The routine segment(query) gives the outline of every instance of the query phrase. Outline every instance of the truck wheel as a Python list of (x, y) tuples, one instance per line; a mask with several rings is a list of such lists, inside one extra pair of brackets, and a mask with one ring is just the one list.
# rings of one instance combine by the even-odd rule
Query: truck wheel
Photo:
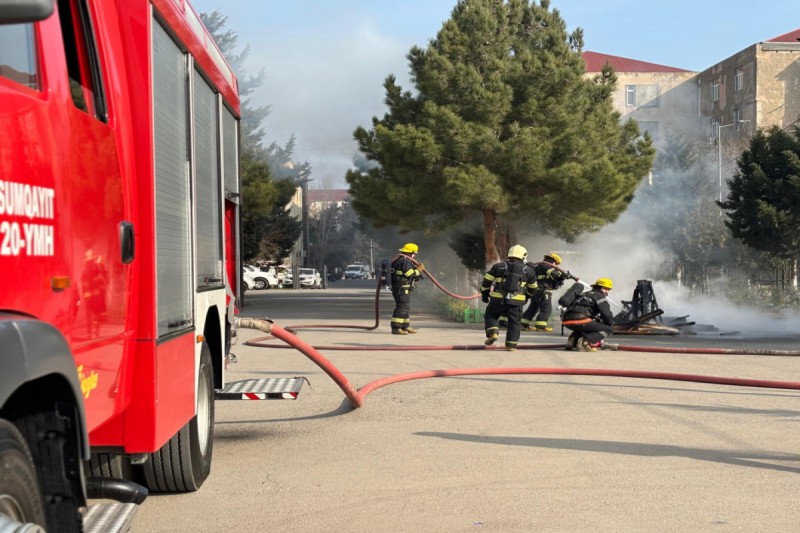
[(6, 420), (0, 419), (0, 531), (23, 531), (31, 533), (44, 532), (45, 515), (31, 453), (24, 439), (15, 426)]
[(203, 343), (201, 351), (200, 366), (198, 375), (196, 415), (158, 451), (151, 454), (143, 466), (146, 484), (152, 492), (193, 492), (200, 488), (210, 472), (213, 448), (214, 424), (214, 391), (213, 368), (210, 351), (207, 344)]
[(254, 288), (258, 290), (269, 289), (270, 285), (267, 279), (258, 277), (260, 278), (254, 278)]

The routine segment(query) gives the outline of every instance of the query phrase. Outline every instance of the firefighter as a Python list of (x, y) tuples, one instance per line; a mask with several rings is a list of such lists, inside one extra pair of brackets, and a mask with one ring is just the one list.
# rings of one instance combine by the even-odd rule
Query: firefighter
[(413, 259), (420, 249), (413, 243), (407, 243), (399, 250), (400, 254), (392, 258), (390, 266), (391, 288), (395, 303), (391, 321), (391, 334), (402, 335), (413, 334), (418, 331), (410, 326), (410, 309), (411, 293), (425, 269), (424, 265)]
[(591, 291), (583, 292), (584, 286), (581, 282), (576, 283), (560, 298), (558, 304), (565, 308), (562, 320), (563, 325), (572, 331), (565, 347), (566, 350), (595, 351), (603, 346), (605, 338), (612, 334), (613, 326), (613, 317), (607, 297), (609, 292), (613, 287), (613, 281), (608, 278), (599, 278), (591, 287)]
[(521, 321), (523, 331), (553, 332), (553, 328), (547, 324), (552, 311), (552, 291), (559, 289), (567, 279), (574, 278), (571, 274), (558, 268), (562, 261), (560, 256), (555, 253), (545, 254), (542, 262), (528, 264), (536, 274), (538, 288), (530, 300), (530, 304), (524, 312)]
[(499, 338), (499, 320), (501, 316), (507, 317), (507, 327), (505, 339), (505, 346), (508, 351), (516, 351), (521, 329), (520, 319), (523, 307), (527, 299), (537, 287), (535, 272), (524, 263), (527, 256), (527, 250), (519, 245), (513, 245), (508, 252), (508, 260), (494, 265), (485, 273), (481, 286), (482, 301), (488, 304), (484, 316), (486, 337), (485, 345), (492, 345)]

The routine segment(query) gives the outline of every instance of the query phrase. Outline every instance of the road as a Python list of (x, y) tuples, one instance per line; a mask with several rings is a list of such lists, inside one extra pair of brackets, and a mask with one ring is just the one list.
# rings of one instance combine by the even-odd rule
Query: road
[[(546, 531), (791, 531), (800, 523), (800, 431), (800, 391), (626, 378), (546, 375), (481, 375), (404, 381), (371, 392), (360, 409), (352, 409), (339, 387), (307, 357), (275, 340), (263, 342), (272, 348), (246, 346), (242, 341), (263, 337), (263, 333), (245, 329), (235, 350), (239, 360), (227, 378), (306, 376), (309, 381), (296, 401), (218, 401), (213, 472), (199, 492), (182, 495), (150, 495), (135, 519), (134, 532), (327, 531), (375, 532)], [(388, 350), (377, 346), (446, 346), (482, 343), (482, 325), (450, 323), (412, 304), (412, 321), (420, 333), (403, 337), (389, 335), (390, 294), (381, 293), (380, 327), (372, 331), (315, 327), (296, 330), (303, 340), (317, 346), (360, 346), (366, 350), (329, 350), (322, 353), (357, 387), (388, 375), (446, 368), (539, 367), (643, 370), (788, 381), (800, 380), (800, 357), (636, 353), (615, 351), (584, 353), (551, 349), (501, 350)], [(318, 324), (371, 325), (375, 322), (373, 281), (340, 281), (323, 290), (249, 291), (244, 316), (268, 316), (282, 326)], [(521, 342), (549, 344), (566, 340), (556, 333), (524, 333)], [(776, 348), (796, 349), (800, 343), (779, 341)], [(769, 347), (756, 339), (749, 345)], [(637, 346), (650, 341), (636, 337)]]

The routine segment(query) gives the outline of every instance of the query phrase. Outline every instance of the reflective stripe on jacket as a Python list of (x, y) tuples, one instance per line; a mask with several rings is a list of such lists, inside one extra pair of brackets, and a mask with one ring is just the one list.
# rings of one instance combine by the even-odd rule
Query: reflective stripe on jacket
[[(492, 299), (506, 299), (506, 295), (503, 289), (507, 272), (507, 262), (501, 262), (492, 266), (490, 270), (485, 273), (481, 286), (481, 293), (489, 295)], [(507, 299), (523, 305), (528, 297), (532, 296), (537, 287), (535, 272), (525, 264), (520, 282), (520, 291), (514, 295), (510, 295)]]

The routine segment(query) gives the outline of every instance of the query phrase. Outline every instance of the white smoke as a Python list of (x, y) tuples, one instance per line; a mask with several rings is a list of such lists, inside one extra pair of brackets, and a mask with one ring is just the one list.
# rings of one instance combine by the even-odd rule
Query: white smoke
[[(788, 334), (797, 334), (800, 327), (800, 313), (790, 311), (768, 312), (755, 306), (745, 306), (734, 303), (724, 296), (726, 279), (710, 280), (711, 294), (694, 294), (677, 280), (663, 281), (662, 267), (673, 255), (671, 250), (664, 250), (655, 245), (653, 236), (641, 217), (629, 210), (616, 221), (597, 232), (580, 237), (576, 243), (567, 243), (562, 240), (546, 236), (524, 235), (518, 241), (529, 249), (529, 261), (541, 261), (545, 253), (554, 252), (561, 255), (563, 262), (561, 266), (582, 280), (592, 284), (599, 277), (612, 278), (614, 287), (609, 296), (614, 314), (622, 310), (622, 302), (631, 300), (638, 280), (651, 280), (658, 307), (664, 311), (663, 317), (682, 317), (688, 315), (686, 320), (700, 325), (715, 326), (718, 334), (737, 332), (744, 336)], [(556, 299), (571, 283), (567, 283), (563, 289), (555, 294)]]

